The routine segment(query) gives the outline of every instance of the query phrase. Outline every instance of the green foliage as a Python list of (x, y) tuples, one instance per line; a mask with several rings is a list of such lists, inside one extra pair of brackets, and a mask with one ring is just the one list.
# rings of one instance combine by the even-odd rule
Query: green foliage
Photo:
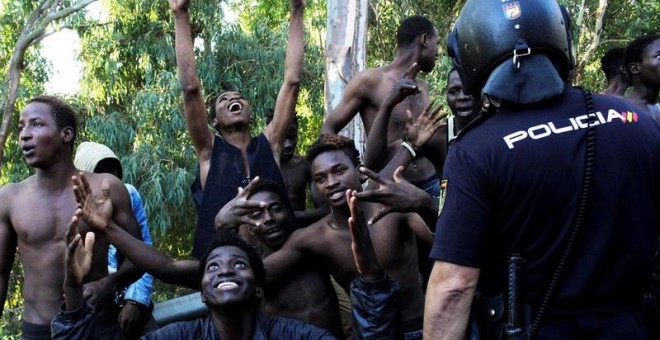
[[(108, 10), (108, 17), (96, 22), (79, 13), (57, 24), (76, 26), (82, 42), (80, 57), (84, 72), (79, 96), (67, 99), (79, 109), (81, 119), (79, 141), (91, 140), (107, 144), (118, 154), (124, 167), (125, 181), (134, 184), (142, 194), (157, 247), (176, 259), (189, 257), (196, 218), (189, 188), (198, 166), (183, 116), (182, 98), (175, 64), (173, 19), (166, 1), (104, 0), (103, 4)], [(211, 103), (223, 90), (240, 90), (248, 100), (256, 120), (253, 133), (263, 130), (266, 110), (273, 107), (282, 79), (290, 3), (286, 1), (264, 0), (192, 1), (191, 14), (199, 73), (207, 103)], [(385, 65), (394, 57), (397, 24), (407, 16), (421, 13), (434, 21), (442, 38), (447, 35), (465, 0), (372, 0), (369, 4), (369, 27), (367, 47), (367, 66), (372, 67)], [(299, 152), (303, 153), (318, 135), (323, 118), (324, 52), (326, 16), (326, 0), (308, 0), (305, 18), (306, 48), (303, 81), (297, 108), (299, 119)], [(601, 44), (591, 57), (582, 75), (585, 86), (598, 90), (603, 89), (604, 79), (599, 70), (599, 59), (608, 48), (624, 45), (639, 34), (660, 31), (660, 3), (653, 0), (610, 0), (601, 37)], [(27, 15), (38, 3), (33, 1), (0, 0), (0, 65), (7, 65), (19, 31)], [(21, 108), (27, 99), (42, 92), (47, 76), (47, 64), (38, 56), (38, 48), (32, 48), (27, 52), (17, 108)], [(0, 338), (16, 337), (22, 309), (20, 264), (16, 264), (0, 329)], [(597, 0), (561, 0), (575, 16), (584, 9), (584, 18), (574, 31), (578, 54), (583, 54), (593, 34)], [(31, 173), (24, 162), (14, 134), (8, 141), (0, 184), (22, 180)], [(423, 76), (428, 80), (432, 97), (443, 98), (447, 72), (451, 66), (447, 57), (441, 56), (435, 71)], [(160, 301), (188, 291), (157, 283), (153, 300)], [(238, 21), (232, 25), (225, 22), (221, 3), (238, 12)], [(0, 69), (0, 76), (5, 77), (6, 69)]]

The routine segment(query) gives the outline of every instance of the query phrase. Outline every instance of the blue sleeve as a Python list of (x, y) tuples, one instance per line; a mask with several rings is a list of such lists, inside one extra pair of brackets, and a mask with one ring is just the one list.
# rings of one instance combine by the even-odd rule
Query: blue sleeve
[(487, 256), (484, 252), (490, 225), (490, 210), (488, 202), (488, 183), (479, 162), (470, 157), (465, 151), (461, 149), (459, 144), (455, 144), (450, 149), (445, 164), (445, 168), (443, 176), (443, 185), (446, 191), (445, 198), (436, 226), (436, 231), (433, 247), (430, 254), (431, 259), (477, 268), (482, 266)]
[[(127, 288), (124, 299), (129, 300), (133, 300), (145, 306), (149, 307), (151, 303), (150, 297), (153, 290), (153, 283), (154, 279), (152, 275), (146, 272), (141, 278)], [(126, 187), (130, 195), (132, 207), (136, 219), (139, 224), (143, 241), (147, 244), (152, 245), (152, 241), (149, 228), (146, 212), (143, 206), (142, 198), (136, 188), (129, 184), (125, 184)]]
[(93, 339), (96, 334), (96, 320), (97, 316), (93, 307), (86, 302), (85, 304), (74, 310), (69, 311), (63, 310), (60, 311), (51, 322), (51, 335), (53, 340), (78, 339)]
[(360, 277), (352, 281), (350, 288), (353, 336), (353, 339), (385, 339), (396, 338), (400, 330), (399, 324), (401, 308), (401, 304), (399, 292), (400, 288), (396, 281), (387, 276), (381, 280), (369, 282)]

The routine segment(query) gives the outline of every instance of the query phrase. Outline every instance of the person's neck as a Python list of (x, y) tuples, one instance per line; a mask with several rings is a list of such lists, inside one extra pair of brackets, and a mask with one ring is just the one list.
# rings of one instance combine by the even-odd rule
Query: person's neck
[(615, 80), (611, 82), (610, 82), (607, 89), (604, 92), (605, 94), (619, 96), (624, 96), (626, 90), (629, 86), (629, 85), (622, 81)]
[(255, 331), (256, 316), (258, 312), (256, 306), (252, 306), (248, 307), (225, 308), (217, 309), (211, 309), (211, 316), (215, 327), (218, 333), (220, 339), (243, 340), (252, 339)]
[(223, 139), (228, 143), (240, 149), (245, 149), (249, 145), (252, 140), (252, 137), (250, 133), (249, 128), (241, 127), (237, 127), (231, 128), (222, 129), (221, 134)]
[(331, 215), (332, 217), (330, 221), (331, 226), (337, 228), (344, 229), (348, 229), (348, 219), (350, 216), (350, 211), (347, 203), (340, 207), (331, 206)]
[(77, 175), (78, 171), (73, 164), (69, 156), (54, 164), (52, 164), (46, 168), (37, 168), (35, 175), (38, 187), (45, 190), (50, 191), (62, 190), (68, 188), (71, 183), (71, 176)]
[(656, 88), (655, 89), (636, 81), (633, 85), (633, 87), (628, 96), (628, 97), (637, 99), (643, 101), (648, 105), (655, 105), (658, 101), (658, 97), (660, 89)]
[(387, 69), (396, 70), (402, 76), (408, 69), (413, 63), (418, 62), (419, 58), (419, 52), (412, 48), (403, 49), (405, 48), (399, 48), (396, 52), (395, 56), (392, 62), (387, 65)]

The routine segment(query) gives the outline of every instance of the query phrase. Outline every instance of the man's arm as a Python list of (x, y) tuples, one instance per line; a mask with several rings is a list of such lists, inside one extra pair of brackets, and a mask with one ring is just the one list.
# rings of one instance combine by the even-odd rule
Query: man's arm
[[(140, 228), (133, 213), (129, 194), (123, 183), (117, 178), (111, 175), (106, 174), (102, 174), (110, 184), (110, 197), (112, 204), (112, 212), (113, 210), (112, 220), (123, 228), (133, 237), (142, 242), (142, 238)], [(143, 273), (140, 269), (136, 267), (129, 260), (123, 262), (116, 272), (101, 280), (106, 281), (109, 289), (114, 292), (127, 286), (134, 282), (141, 277)]]
[(17, 236), (13, 228), (9, 219), (9, 209), (8, 205), (10, 201), (8, 193), (8, 187), (0, 189), (0, 317), (3, 311), (8, 289), (8, 285), (17, 245)]
[(153, 247), (148, 245), (133, 237), (115, 223), (110, 220), (105, 230), (109, 241), (129, 260), (142, 269), (150, 273), (155, 277), (160, 280), (167, 283), (188, 287), (193, 289), (200, 290), (198, 276), (199, 262), (194, 260), (173, 260)]
[(295, 115), (295, 108), (297, 101), (302, 76), (304, 55), (303, 15), (305, 6), (305, 0), (292, 0), (292, 9), (290, 21), (287, 49), (285, 59), (285, 68), (284, 81), (280, 89), (274, 109), (273, 119), (264, 130), (264, 134), (269, 141), (277, 162), (279, 166), (279, 162), (282, 145)]
[(197, 74), (193, 45), (193, 40), (190, 20), (188, 10), (189, 0), (168, 0), (175, 19), (175, 49), (178, 72), (183, 94), (185, 119), (196, 153), (200, 168), (200, 180), (202, 188), (204, 188), (209, 169), (214, 139), (214, 134), (208, 129), (207, 115), (199, 78)]
[(415, 81), (416, 74), (419, 70), (417, 63), (413, 63), (409, 68), (404, 76), (396, 82), (387, 98), (380, 107), (372, 126), (369, 132), (366, 144), (365, 163), (366, 166), (377, 171), (381, 170), (385, 164), (388, 158), (388, 127), (391, 114), (394, 108), (409, 95), (413, 95), (420, 91)]
[(480, 269), (462, 266), (440, 261), (436, 261), (432, 270), (427, 289), (424, 314), (424, 339), (462, 339), (468, 322), (470, 307), (479, 277)]
[(327, 134), (336, 134), (350, 122), (350, 121), (365, 104), (367, 102), (367, 98), (364, 93), (371, 85), (370, 76), (369, 71), (365, 71), (356, 74), (349, 82), (343, 94), (341, 101), (327, 117), (322, 127), (322, 133)]
[(353, 253), (353, 257), (360, 276), (352, 281), (350, 288), (353, 332), (356, 339), (387, 338), (395, 338), (399, 329), (400, 313), (400, 299), (398, 282), (388, 277), (386, 272), (380, 265), (374, 252), (369, 229), (360, 211), (355, 196), (356, 191), (347, 191), (346, 195), (351, 213), (348, 223), (352, 238), (351, 248)]
[(267, 272), (267, 285), (272, 285), (293, 273), (296, 268), (305, 258), (306, 254), (301, 245), (307, 237), (314, 237), (308, 232), (308, 229), (299, 229), (294, 232), (280, 249), (264, 259), (264, 266)]
[[(199, 282), (190, 284), (196, 278), (198, 269), (194, 261), (174, 261), (130, 234), (111, 219), (104, 218), (97, 204), (99, 199), (92, 194), (84, 172), (79, 175), (73, 177), (75, 198), (79, 206), (79, 216), (93, 229), (98, 232), (103, 232), (107, 235), (109, 242), (115, 245), (122, 255), (156, 277), (168, 283), (180, 284), (192, 288), (199, 288)], [(108, 188), (103, 194), (108, 196), (112, 193)]]

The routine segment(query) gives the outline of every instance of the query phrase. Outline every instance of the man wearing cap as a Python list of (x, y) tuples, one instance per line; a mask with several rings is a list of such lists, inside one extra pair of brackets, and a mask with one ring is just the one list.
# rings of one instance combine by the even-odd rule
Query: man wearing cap
[[(146, 272), (139, 280), (118, 292), (114, 301), (121, 310), (118, 317), (120, 327), (127, 338), (135, 338), (149, 330), (155, 327), (151, 313), (152, 303), (150, 297), (153, 290), (153, 276)], [(92, 142), (83, 142), (78, 147), (74, 159), (74, 165), (81, 170), (97, 173), (109, 173), (122, 180), (123, 176), (123, 168), (118, 158), (110, 148), (103, 144)], [(140, 228), (142, 239), (146, 244), (152, 245), (151, 237), (146, 213), (140, 193), (132, 184), (123, 183), (130, 196), (132, 209)], [(110, 245), (108, 253), (108, 271), (111, 273), (116, 271), (120, 260), (115, 247)]]
[[(468, 91), (476, 98), (485, 98), (481, 116), (458, 135), (448, 152), (443, 175), (446, 186), (445, 204), (439, 217), (431, 256), (435, 261), (426, 296), (424, 331), (426, 339), (460, 339), (469, 324), (470, 332), (478, 328), (482, 339), (503, 336), (524, 339), (646, 339), (647, 332), (640, 315), (640, 298), (651, 274), (660, 217), (660, 127), (649, 117), (619, 98), (595, 94), (566, 86), (572, 67), (567, 20), (556, 0), (519, 1), (499, 0), (468, 0), (448, 40), (448, 47)], [(472, 310), (477, 322), (476, 328), (468, 321), (475, 291), (479, 292)]]

